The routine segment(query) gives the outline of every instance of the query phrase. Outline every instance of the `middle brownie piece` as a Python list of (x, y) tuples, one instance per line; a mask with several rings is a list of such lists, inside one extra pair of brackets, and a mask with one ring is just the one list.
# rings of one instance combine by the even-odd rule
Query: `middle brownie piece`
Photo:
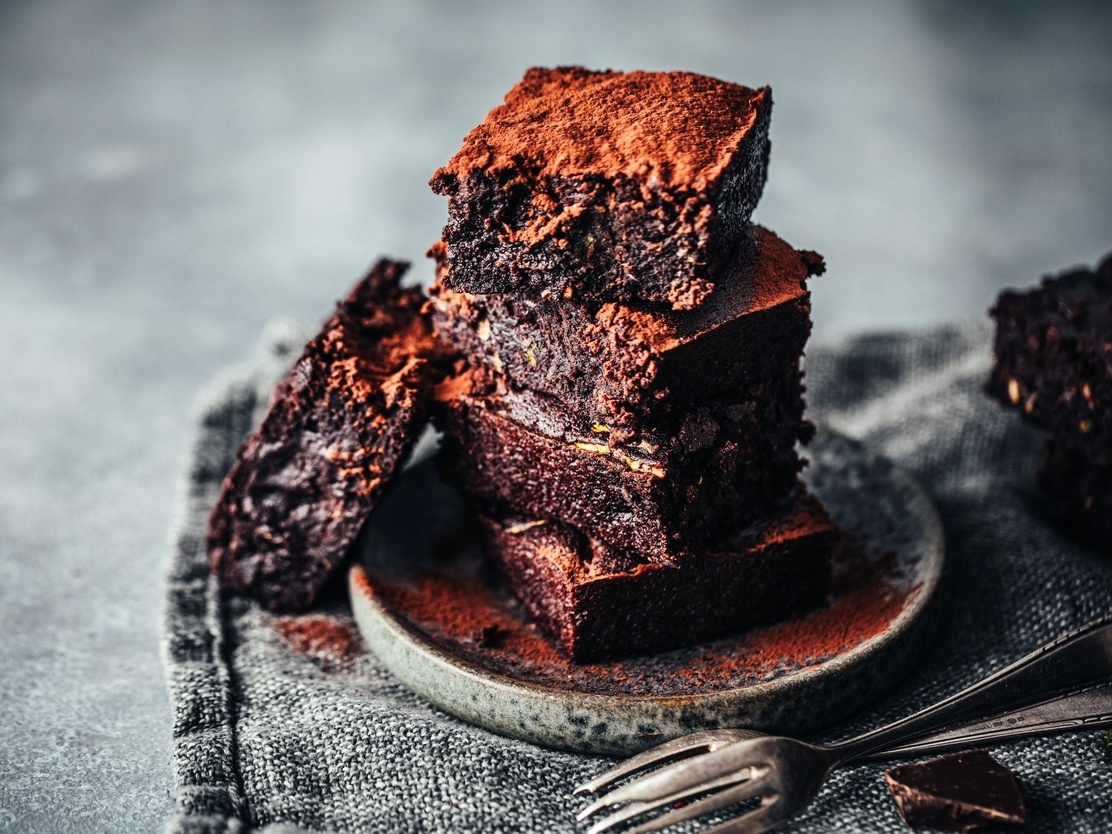
[(636, 553), (655, 563), (677, 563), (689, 550), (715, 538), (723, 530), (735, 530), (776, 510), (796, 489), (801, 465), (795, 443), (809, 436), (810, 426), (802, 419), (801, 374), (793, 364), (775, 378), (746, 386), (724, 399), (707, 398), (700, 406), (673, 417), (659, 432), (641, 434), (620, 445), (604, 435), (581, 435), (555, 402), (526, 392), (499, 391), (480, 368), (471, 368), (438, 386), (434, 418), (446, 434), (440, 458), (444, 476), (481, 500), (529, 516), (564, 521), (617, 550)]
[(709, 297), (695, 310), (671, 311), (639, 306), (520, 295), (472, 295), (449, 290), (442, 243), (429, 251), (439, 264), (430, 306), (435, 332), (512, 390), (537, 392), (561, 403), (567, 412), (578, 416), (580, 430), (610, 433), (618, 442), (661, 422), (662, 416), (778, 374), (799, 359), (810, 332), (810, 298), (805, 285), (808, 278), (824, 271), (819, 254), (796, 250), (767, 229), (751, 225)]

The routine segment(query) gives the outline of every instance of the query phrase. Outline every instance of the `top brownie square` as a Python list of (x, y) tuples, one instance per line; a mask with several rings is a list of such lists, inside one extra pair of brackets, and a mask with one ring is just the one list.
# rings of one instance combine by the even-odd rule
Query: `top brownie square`
[(770, 88), (752, 89), (687, 72), (613, 72), (566, 67), (531, 70), (465, 139), (462, 149), (429, 181), (434, 192), (449, 197), (449, 221), (444, 231), (451, 289), (472, 293), (530, 292), (569, 298), (578, 294), (603, 300), (656, 302), (678, 310), (695, 308), (710, 294), (718, 265), (728, 258), (762, 193), (769, 155), (768, 127), (772, 103)]

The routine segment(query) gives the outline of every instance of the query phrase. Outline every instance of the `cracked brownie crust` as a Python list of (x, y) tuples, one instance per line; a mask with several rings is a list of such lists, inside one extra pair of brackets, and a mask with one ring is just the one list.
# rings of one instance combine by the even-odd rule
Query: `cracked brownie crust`
[(530, 69), (499, 105), (464, 140), (461, 150), (429, 180), (433, 190), (449, 200), (449, 221), (444, 230), (451, 289), (472, 293), (547, 292), (559, 297), (595, 297), (607, 300), (656, 302), (678, 310), (695, 308), (711, 293), (717, 268), (730, 254), (762, 192), (767, 173), (771, 92), (767, 87), (756, 90), (691, 73), (614, 72), (564, 67)]

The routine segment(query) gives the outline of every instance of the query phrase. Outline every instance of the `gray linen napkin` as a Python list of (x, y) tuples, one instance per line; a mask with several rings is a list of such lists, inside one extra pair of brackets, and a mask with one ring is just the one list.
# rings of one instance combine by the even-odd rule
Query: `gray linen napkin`
[[(177, 811), (170, 832), (578, 832), (569, 790), (605, 764), (598, 759), (536, 748), (459, 722), (413, 696), (362, 648), (341, 590), (307, 616), (273, 617), (247, 601), (222, 598), (205, 567), (202, 532), (220, 481), (278, 377), (298, 352), (304, 332), (270, 333), (264, 357), (222, 379), (204, 399), (186, 482), (167, 588), (163, 647), (174, 714)], [(988, 325), (978, 323), (917, 333), (866, 336), (809, 351), (806, 361), (811, 416), (889, 456), (918, 478), (935, 499), (947, 530), (948, 550), (945, 622), (934, 645), (910, 678), (831, 733), (845, 734), (897, 717), (1000, 667), (1043, 641), (1112, 611), (1112, 560), (1079, 546), (1040, 520), (1031, 481), (1041, 438), (982, 394), (990, 354)], [(1031, 831), (1100, 832), (1112, 830), (1112, 765), (1103, 760), (1097, 731), (995, 747), (994, 755), (1017, 774), (1028, 800)], [(883, 765), (868, 765), (835, 774), (811, 810), (784, 831), (906, 832), (882, 783)]]

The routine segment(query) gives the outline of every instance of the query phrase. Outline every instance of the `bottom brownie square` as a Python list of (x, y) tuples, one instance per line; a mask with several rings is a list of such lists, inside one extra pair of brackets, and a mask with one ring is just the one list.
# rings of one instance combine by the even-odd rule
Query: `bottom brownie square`
[(803, 494), (775, 518), (745, 530), (719, 552), (693, 554), (676, 565), (642, 562), (625, 566), (610, 553), (574, 529), (556, 522), (486, 514), (481, 517), (488, 555), (499, 568), (512, 592), (573, 661), (584, 662), (663, 651), (724, 636), (746, 628), (794, 617), (824, 602), (828, 594), (831, 555), (840, 535), (817, 499)]

